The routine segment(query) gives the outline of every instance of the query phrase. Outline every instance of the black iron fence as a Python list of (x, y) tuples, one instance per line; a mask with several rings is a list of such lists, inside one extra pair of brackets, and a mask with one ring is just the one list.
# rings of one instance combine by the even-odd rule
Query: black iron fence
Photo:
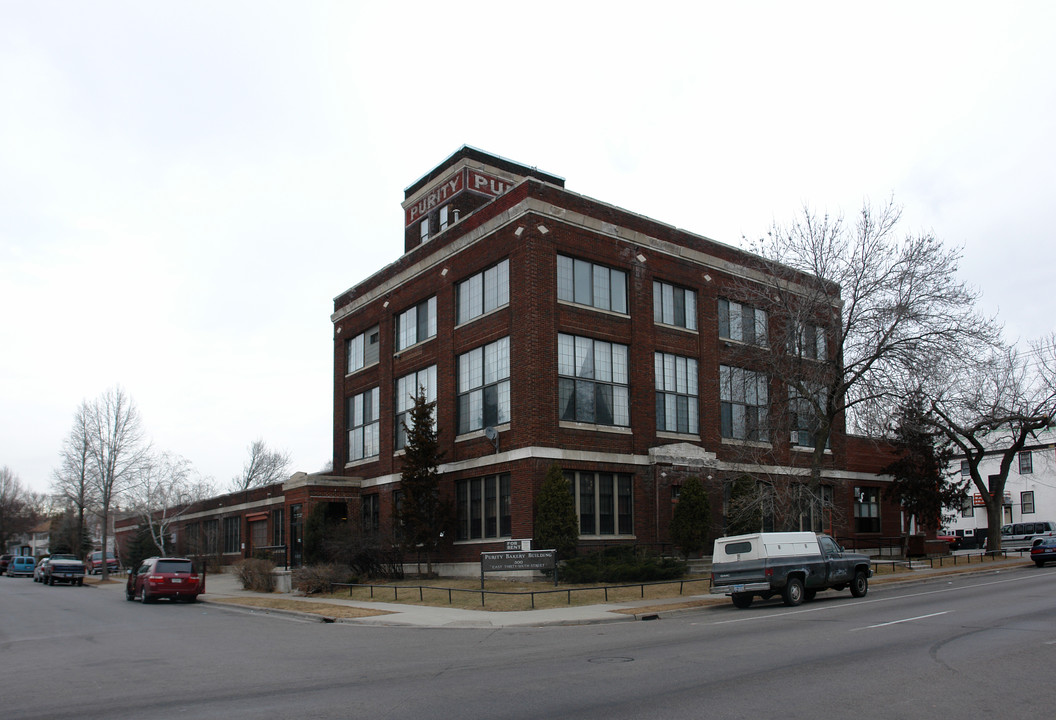
[(332, 595), (336, 588), (348, 587), (350, 597), (356, 588), (369, 588), (370, 600), (375, 599), (375, 592), (388, 594), (391, 589), (394, 601), (400, 601), (400, 591), (410, 592), (417, 591), (420, 602), (424, 602), (424, 590), (447, 592), (449, 604), (453, 604), (454, 593), (462, 593), (480, 595), (482, 607), (486, 607), (486, 597), (490, 595), (495, 596), (507, 596), (530, 597), (531, 609), (535, 609), (535, 596), (566, 594), (567, 604), (572, 605), (572, 593), (593, 592), (603, 591), (606, 603), (609, 599), (609, 590), (615, 591), (619, 589), (640, 588), (640, 597), (644, 599), (646, 587), (679, 585), (679, 596), (684, 593), (685, 586), (695, 583), (706, 583), (705, 590), (710, 590), (711, 577), (703, 577), (676, 580), (635, 583), (616, 585), (581, 587), (558, 589), (515, 591), (508, 591), (446, 587), (423, 585), (382, 585), (351, 583), (331, 583), (330, 590)]

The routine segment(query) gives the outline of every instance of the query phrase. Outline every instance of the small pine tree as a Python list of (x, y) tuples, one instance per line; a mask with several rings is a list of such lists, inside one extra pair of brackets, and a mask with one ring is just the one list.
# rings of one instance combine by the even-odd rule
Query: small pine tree
[(127, 555), (125, 559), (126, 565), (130, 572), (134, 572), (144, 559), (163, 554), (154, 541), (150, 528), (146, 525), (140, 525), (134, 537), (126, 549)]
[(409, 549), (425, 555), (428, 574), (432, 575), (432, 556), (439, 547), (450, 540), (450, 529), (452, 525), (450, 508), (442, 499), (440, 494), (438, 466), (442, 458), (433, 421), (435, 403), (426, 401), (425, 388), (419, 388), (410, 413), (410, 423), (403, 422), (407, 438), (402, 466), (401, 483), (403, 498), (400, 515), (403, 526), (402, 535), (405, 546)]
[(564, 477), (562, 469), (555, 464), (549, 468), (535, 502), (535, 515), (533, 545), (538, 549), (555, 549), (559, 559), (567, 559), (575, 555), (578, 541), (578, 524), (574, 500), (568, 480)]
[(938, 530), (944, 522), (944, 510), (957, 508), (964, 502), (966, 490), (960, 483), (951, 482), (946, 471), (954, 451), (941, 432), (936, 431), (928, 420), (930, 415), (922, 395), (914, 393), (900, 405), (894, 441), (901, 454), (900, 458), (886, 467), (883, 471), (892, 474), (893, 480), (884, 493), (889, 498), (900, 502), (906, 513), (915, 518), (920, 530)]
[(710, 521), (710, 502), (705, 487), (699, 478), (691, 477), (682, 486), (677, 504), (675, 507), (670, 525), (670, 535), (673, 542), (682, 549), (684, 556), (688, 558), (691, 554), (701, 554), (706, 546)]

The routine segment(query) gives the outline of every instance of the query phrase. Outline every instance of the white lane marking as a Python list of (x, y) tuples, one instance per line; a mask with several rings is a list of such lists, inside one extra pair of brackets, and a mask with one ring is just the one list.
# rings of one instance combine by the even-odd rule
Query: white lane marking
[(869, 629), (879, 628), (898, 624), (915, 621), (938, 616), (946, 614), (951, 611), (943, 611), (940, 612), (898, 620), (852, 629), (851, 632)]
[[(874, 599), (859, 599), (855, 601), (855, 605), (883, 603), (895, 600), (961, 591), (967, 589), (1024, 581), (1052, 579), (1050, 573), (1042, 574), (1034, 574), (975, 583), (957, 586)], [(807, 609), (787, 610), (764, 614), (750, 614), (744, 617), (718, 621), (710, 624), (719, 625), (764, 620), (800, 614), (837, 610), (845, 606), (839, 603), (833, 603)]]

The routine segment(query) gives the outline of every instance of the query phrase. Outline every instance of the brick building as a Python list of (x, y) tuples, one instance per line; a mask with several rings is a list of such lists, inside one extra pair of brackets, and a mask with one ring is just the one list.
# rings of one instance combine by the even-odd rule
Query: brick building
[[(566, 190), (563, 179), (465, 146), (404, 191), (404, 253), (398, 260), (339, 295), (334, 302), (333, 472), (327, 476), (299, 474), (267, 496), (241, 502), (235, 495), (188, 522), (205, 522), (210, 512), (232, 518), (222, 536), (231, 557), (248, 554), (255, 543), (290, 544), (293, 564), (298, 564), (303, 519), (311, 508), (323, 502), (337, 515), (351, 516), (365, 533), (390, 534), (396, 523), (405, 417), (420, 386), (436, 404), (435, 423), (442, 453), (441, 492), (457, 507), (457, 524), (444, 571), (479, 561), (481, 551), (504, 549), (506, 540), (532, 538), (534, 497), (551, 465), (558, 464), (571, 482), (580, 521), (581, 547), (627, 542), (671, 551), (667, 527), (682, 483), (694, 476), (704, 480), (712, 499), (714, 534), (721, 534), (730, 482), (748, 475), (769, 486), (801, 487), (809, 467), (813, 437), (802, 413), (796, 418), (787, 390), (760, 368), (780, 343), (764, 308), (752, 306), (750, 288), (766, 271), (757, 258), (740, 250)], [(881, 469), (891, 458), (870, 441), (846, 435), (841, 422), (833, 430), (823, 470), (823, 506), (797, 511), (800, 528), (825, 530), (859, 547), (901, 534), (900, 510), (883, 498)], [(811, 344), (823, 364), (831, 353), (821, 331)], [(812, 280), (791, 274), (793, 283)]]
[[(550, 465), (559, 464), (573, 485), (584, 545), (626, 541), (663, 547), (668, 541), (667, 526), (680, 483), (694, 474), (707, 482), (712, 494), (716, 532), (722, 529), (724, 487), (742, 475), (800, 481), (809, 462), (810, 433), (779, 432), (778, 415), (787, 415), (787, 392), (753, 369), (752, 355), (771, 352), (766, 312), (743, 303), (746, 287), (763, 267), (750, 254), (565, 190), (563, 179), (465, 146), (405, 191), (404, 256), (337, 297), (334, 308), (334, 474), (358, 479), (362, 515), (368, 527), (390, 526), (399, 487), (403, 418), (419, 385), (436, 404), (436, 427), (444, 458), (441, 487), (458, 509), (458, 524), (450, 561), (471, 562), (506, 539), (532, 538), (534, 497)], [(826, 457), (826, 509), (802, 523), (859, 541), (900, 534), (900, 513), (882, 499), (879, 470), (888, 460), (867, 441), (847, 436), (836, 427)]]

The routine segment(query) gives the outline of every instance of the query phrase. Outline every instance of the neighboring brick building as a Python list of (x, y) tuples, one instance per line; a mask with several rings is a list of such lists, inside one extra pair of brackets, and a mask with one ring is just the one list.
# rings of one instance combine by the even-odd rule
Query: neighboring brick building
[[(326, 476), (298, 474), (276, 494), (251, 500), (234, 494), (188, 520), (194, 535), (210, 513), (227, 517), (224, 545), (233, 558), (251, 551), (235, 538), (238, 522), (243, 543), (254, 533), (272, 544), (290, 544), (293, 563), (298, 563), (302, 518), (319, 502), (352, 517), (367, 533), (391, 533), (398, 498), (403, 438), (401, 422), (419, 385), (436, 401), (436, 427), (443, 456), (441, 491), (457, 508), (458, 521), (445, 572), (478, 560), (482, 551), (504, 549), (504, 540), (532, 538), (534, 498), (550, 465), (559, 464), (572, 483), (581, 525), (581, 546), (630, 542), (670, 551), (668, 524), (683, 481), (698, 476), (709, 486), (716, 535), (724, 528), (724, 494), (732, 480), (748, 475), (775, 485), (798, 486), (805, 480), (813, 441), (803, 415), (790, 421), (788, 390), (761, 369), (777, 337), (764, 309), (751, 307), (749, 287), (767, 271), (752, 254), (565, 190), (563, 179), (465, 146), (405, 191), (404, 255), (337, 297), (334, 304), (333, 472)], [(824, 510), (803, 510), (797, 524), (830, 532), (861, 547), (901, 534), (901, 514), (880, 493), (886, 481), (877, 473), (891, 458), (866, 439), (847, 437), (840, 422), (832, 433), (823, 478)], [(823, 363), (831, 346), (819, 334), (814, 347)], [(789, 271), (793, 282), (812, 282)]]

